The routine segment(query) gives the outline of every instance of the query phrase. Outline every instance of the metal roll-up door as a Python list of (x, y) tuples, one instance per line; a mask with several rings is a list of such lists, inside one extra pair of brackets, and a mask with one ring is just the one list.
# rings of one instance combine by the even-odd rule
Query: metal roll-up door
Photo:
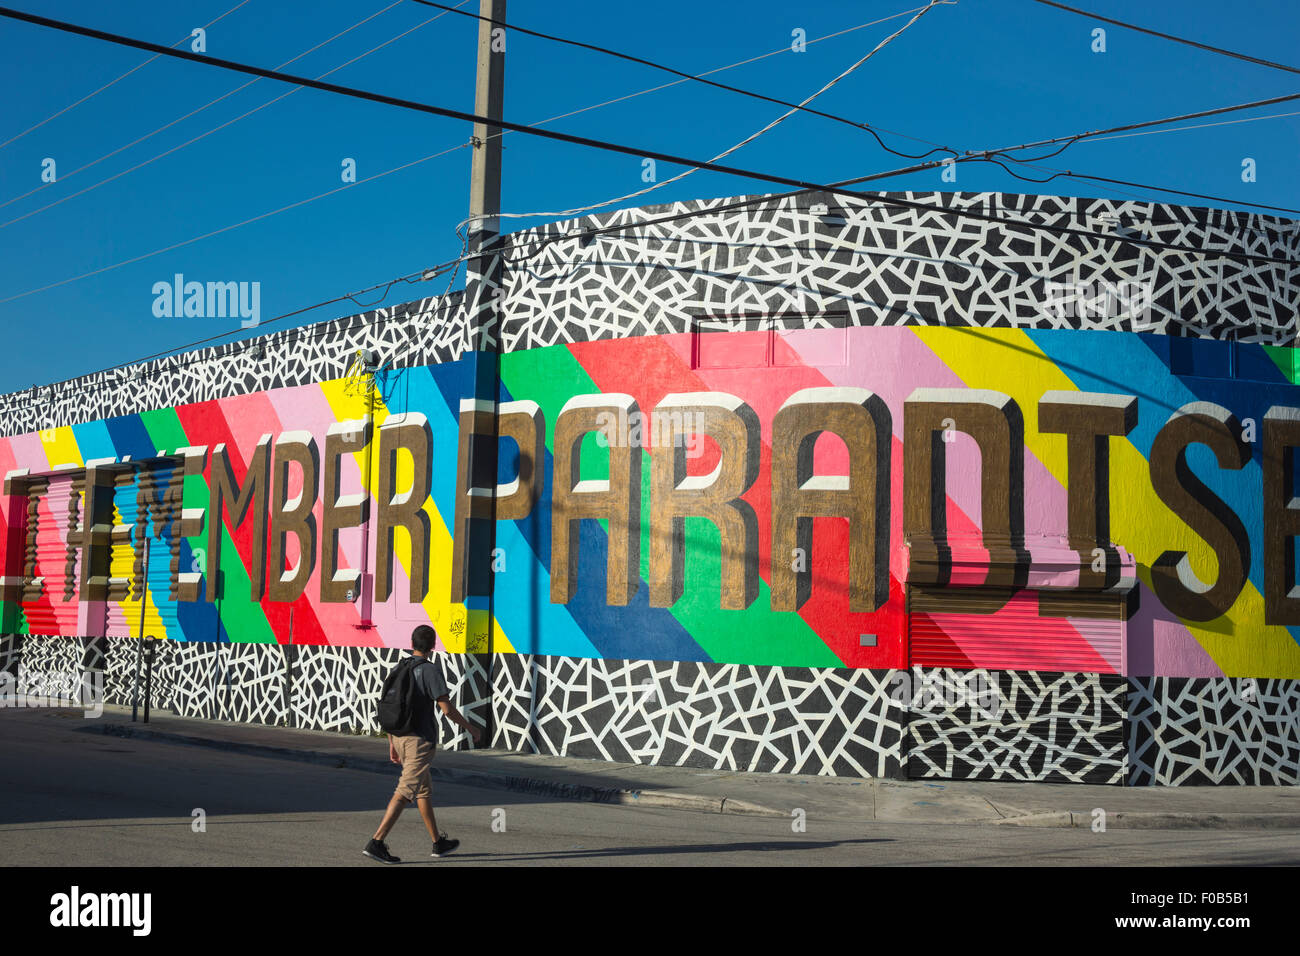
[[(1016, 591), (973, 588), (912, 588), (909, 595), (909, 663), (915, 666), (934, 667), (1120, 673), (1123, 666), (1124, 622), (1122, 618), (1123, 597), (1081, 596), (1078, 600), (1078, 617), (1068, 612), (1045, 616), (1040, 613), (1040, 589), (1024, 589)], [(1113, 607), (1106, 618), (1096, 616), (1100, 610), (1105, 614), (1108, 600)], [(943, 610), (960, 602), (960, 613)]]
[[(936, 543), (920, 537), (909, 543), (907, 579), (909, 665), (931, 667), (1121, 674), (1125, 669), (1125, 638), (1131, 588), (1136, 580), (1133, 557), (1124, 549), (1111, 547), (1109, 560), (1117, 574), (1109, 591), (1081, 577), (1081, 552), (1071, 547), (1066, 536), (1039, 534), (1006, 544), (993, 541), (989, 546), (978, 536), (952, 536)], [(936, 555), (944, 556), (936, 574)]]

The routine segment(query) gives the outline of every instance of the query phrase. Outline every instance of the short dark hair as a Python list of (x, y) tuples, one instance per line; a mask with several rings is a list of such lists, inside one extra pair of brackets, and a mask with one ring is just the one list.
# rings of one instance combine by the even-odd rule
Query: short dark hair
[(426, 625), (419, 625), (414, 629), (411, 639), (412, 649), (426, 655), (432, 651), (436, 644), (437, 634), (433, 627)]

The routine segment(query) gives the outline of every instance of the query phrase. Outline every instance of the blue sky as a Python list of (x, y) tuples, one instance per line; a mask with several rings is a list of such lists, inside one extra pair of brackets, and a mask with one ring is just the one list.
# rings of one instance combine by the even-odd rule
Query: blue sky
[[(0, 150), (0, 296), (0, 392), (66, 378), (238, 328), (238, 319), (155, 317), (153, 285), (181, 272), (187, 280), (260, 282), (262, 319), (371, 286), (452, 258), (461, 250), (453, 228), (466, 216), (470, 156), (467, 124), (304, 89), (142, 168), (96, 184), (279, 97), (291, 88), (265, 79), (82, 172), (73, 171), (244, 84), (249, 77), (162, 58)], [(932, 9), (889, 47), (816, 101), (816, 108), (959, 149), (996, 147), (1298, 92), (1300, 77), (1112, 27), (1024, 0), (964, 0)], [(797, 103), (910, 19), (906, 16), (790, 51), (792, 30), (803, 29), (809, 40), (908, 10), (921, 0), (830, 2), (659, 0), (653, 3), (510, 1), (507, 18), (524, 26), (614, 48), (696, 73), (782, 49), (780, 54), (712, 78)], [(1046, 165), (1282, 207), (1300, 207), (1300, 115), (1078, 144)], [(784, 109), (692, 82), (551, 123), (549, 128), (707, 160), (768, 123)], [(148, 54), (12, 21), (0, 21), (0, 142), (6, 141), (148, 58)], [(505, 116), (527, 124), (672, 81), (659, 71), (530, 37), (508, 36)], [(447, 14), (327, 77), (331, 81), (471, 112), (476, 22)], [(643, 188), (640, 160), (510, 133), (505, 139), (503, 210), (525, 212), (584, 206)], [(1299, 64), (1300, 6), (1289, 0), (1226, 4), (1209, 0), (1085, 0), (1096, 12), (1291, 65)], [(385, 8), (393, 0), (251, 0), (207, 31), (208, 54), (273, 68)], [(861, 130), (800, 114), (727, 159), (733, 165), (826, 183), (905, 166)], [(170, 45), (230, 9), (239, 0), (12, 1), (24, 10)], [(884, 181), (874, 187), (1178, 198), (1061, 178), (1043, 186), (1020, 182), (995, 166), (967, 163), (949, 185), (936, 170)], [(316, 77), (440, 13), (405, 0), (284, 69)], [(700, 171), (633, 204), (778, 190), (736, 177)], [(444, 280), (392, 288), (386, 305), (444, 291)], [(288, 321), (302, 325), (362, 310), (344, 301)], [(301, 201), (297, 207), (156, 255), (155, 251)], [(1196, 122), (1300, 112), (1300, 101)], [(450, 148), (450, 153), (369, 182), (364, 179)], [(930, 147), (885, 133), (893, 148), (920, 153)], [(341, 163), (355, 159), (358, 182), (344, 186)], [(45, 159), (54, 159), (57, 181), (46, 186), (40, 177)], [(1096, 26), (1106, 27), (1106, 52), (1091, 51)], [(1242, 182), (1242, 160), (1255, 159), (1256, 182)], [(681, 170), (659, 163), (661, 181)], [(507, 229), (545, 220), (512, 220)]]

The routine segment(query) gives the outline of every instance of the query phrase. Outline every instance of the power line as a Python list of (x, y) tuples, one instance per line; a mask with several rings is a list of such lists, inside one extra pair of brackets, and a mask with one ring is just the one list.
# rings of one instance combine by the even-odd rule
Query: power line
[[(1135, 130), (1196, 117), (1250, 108), (1285, 100), (1300, 99), (1300, 93), (1288, 96), (1230, 106), (1157, 120), (1147, 121), (993, 150), (969, 151), (955, 158), (927, 162), (844, 181), (844, 184), (854, 184), (936, 169), (946, 165), (965, 162), (988, 162), (999, 166), (1014, 178), (1030, 183), (1043, 184), (1061, 177), (1092, 180), (1203, 199), (1229, 204), (1241, 205), (1300, 215), (1300, 209), (1242, 201), (1225, 197), (1197, 193), (1170, 187), (1157, 186), (1037, 166), (1034, 161), (1056, 155), (1078, 142), (1122, 130)], [(995, 158), (998, 155), (1017, 163), (1044, 169), (1055, 174), (1042, 180), (1019, 174)], [(1062, 142), (1061, 147), (1046, 156), (1027, 159), (1006, 155), (1008, 152)], [(534, 215), (559, 215), (563, 214), (539, 213)]]
[(1035, 0), (1035, 2), (1089, 18), (1116, 25), (1120, 27), (1233, 58), (1300, 75), (1299, 68), (1213, 46), (1185, 38), (1143, 27), (1076, 8), (1051, 0)]
[[(791, 51), (790, 45), (775, 50), (693, 75), (609, 100), (568, 113), (559, 114), (537, 124), (561, 119), (603, 106), (612, 105), (644, 95), (677, 86), (690, 81), (750, 64)], [(933, 147), (929, 152), (921, 154), (910, 154), (894, 150), (877, 137), (877, 141), (884, 150), (904, 158), (918, 159), (937, 151), (946, 152), (956, 152), (948, 148), (895, 130), (891, 130), (878, 125), (860, 125), (874, 135), (877, 131)], [(866, 22), (805, 41), (805, 47), (829, 40), (915, 12), (916, 8), (880, 19)], [(489, 138), (503, 134), (494, 132)]]
[[(1300, 93), (1145, 121), (990, 150), (967, 150), (960, 156), (950, 159), (932, 161), (859, 179), (859, 182), (923, 171), (961, 162), (988, 162), (997, 165), (1018, 180), (1042, 185), (1060, 177), (1091, 180), (1251, 207), (1300, 214), (1300, 209), (1250, 202), (1167, 187), (1150, 185), (1039, 166), (1035, 162), (1060, 154), (1076, 143), (1100, 137), (1111, 138), (1108, 134), (1145, 129), (1188, 119), (1214, 115), (1299, 99)], [(1055, 174), (1042, 180), (1021, 175), (998, 160), (997, 155), (1016, 163), (1046, 170)], [(1039, 157), (1027, 158), (1011, 156), (1010, 152), (1062, 143), (1058, 149)], [(1275, 114), (1274, 118), (1294, 114)], [(1200, 128), (1193, 126), (1178, 129)], [(1141, 135), (1132, 132), (1126, 135)]]
[(151, 51), (224, 69), (276, 80), (321, 91), (471, 123), (480, 123), (581, 146), (657, 160), (684, 166), (692, 166), (800, 188), (816, 188), (815, 183), (730, 167), (576, 135), (534, 128), (500, 118), (494, 118), (321, 81), (193, 52), (172, 50), (154, 43), (0, 7), (0, 16), (112, 43)]
[[(6, 8), (0, 8), (0, 16), (33, 23), (59, 30), (136, 48), (145, 49), (184, 60), (192, 60), (220, 68), (259, 76), (327, 92), (399, 107), (470, 122), (481, 122), (485, 124), (575, 144), (592, 148), (659, 160), (686, 166), (691, 166), (768, 182), (774, 182), (778, 185), (793, 186), (798, 190), (815, 191), (838, 191), (862, 199), (863, 195), (844, 189), (845, 186), (922, 169), (932, 168), (937, 164), (931, 163), (886, 173), (878, 173), (826, 185), (744, 169), (697, 160), (656, 151), (651, 151), (590, 138), (518, 124), (500, 118), (484, 117), (410, 100), (406, 100), (349, 87), (345, 87), (266, 69), (196, 53), (184, 51), (175, 51), (157, 44), (105, 32), (29, 14)], [(1030, 224), (969, 211), (954, 211), (948, 209), (949, 213), (1013, 225), (1025, 228), (1052, 230), (1056, 232), (1078, 234), (1088, 238), (1186, 252), (1198, 255), (1215, 255), (1243, 261), (1269, 261), (1292, 264), (1292, 260), (1284, 259), (1277, 256), (1261, 256), (1223, 250), (1207, 250), (1203, 248), (1148, 241), (1136, 241), (1132, 238), (1118, 237), (1046, 224)], [(900, 207), (921, 209), (925, 211), (941, 208), (899, 199), (884, 200), (876, 199), (880, 202)], [(1258, 104), (1244, 104), (1205, 112), (1224, 112)], [(1266, 104), (1281, 99), (1300, 99), (1300, 93), (1287, 97), (1260, 101)], [(1081, 134), (1073, 139), (1079, 139), (1092, 134)], [(1137, 125), (1131, 125), (1116, 129), (1131, 129)], [(957, 159), (948, 161), (961, 161), (963, 157)], [(970, 155), (970, 159), (976, 159), (975, 155)]]
[[(754, 133), (710, 159), (708, 163), (715, 163), (762, 136), (866, 63), (878, 52), (902, 34), (935, 5), (951, 3), (955, 0), (932, 0), (900, 29), (877, 44), (874, 48), (797, 105), (792, 105), (789, 110)], [(697, 170), (693, 166), (674, 176), (637, 191), (593, 204), (556, 212), (534, 213), (495, 213), (483, 218), (518, 218), (571, 216), (636, 198), (680, 180)], [(459, 223), (457, 229), (473, 221), (472, 217)]]
[[(939, 207), (907, 200), (865, 196), (842, 187), (878, 178), (880, 173), (828, 185), (689, 158), (561, 132), (536, 128), (499, 118), (488, 117), (279, 72), (193, 52), (173, 50), (153, 43), (0, 7), (1, 16), (109, 42), (151, 51), (220, 68), (278, 80), (322, 91), (467, 122), (499, 127), (572, 144), (748, 178), (793, 187), (798, 190), (840, 192), (859, 199), (869, 198), (884, 204), (935, 212)], [(1092, 239), (1249, 261), (1295, 264), (1294, 260), (1270, 256), (1263, 256), (1107, 235), (1055, 225), (1021, 223), (963, 209), (957, 214), (1004, 224), (1080, 235)], [(1290, 98), (1300, 98), (1300, 94), (1293, 94)]]
[(1163, 186), (1139, 183), (1118, 179), (1068, 171), (1059, 172), (1055, 175), (1046, 179), (1038, 180), (1020, 176), (1012, 170), (996, 160), (988, 160), (1000, 166), (1017, 179), (1039, 183), (1047, 183), (1061, 175), (1076, 179), (1088, 180), (1152, 191), (1156, 191), (1224, 203), (1232, 203), (1255, 208), (1300, 215), (1300, 209), (1242, 201), (1208, 194), (1204, 194)]
[[(348, 300), (358, 304), (355, 298), (383, 288), (381, 299), (362, 308), (372, 308), (383, 301), (391, 287), (400, 282), (408, 284), (433, 279), (455, 265), (460, 260), (453, 260), (427, 269), (394, 278), (352, 293), (341, 295), (281, 314), (258, 323), (259, 330), (274, 323), (329, 305)], [(182, 345), (56, 382), (35, 386), (35, 390), (56, 389), (84, 378), (95, 376), (162, 358), (241, 333), (245, 329), (233, 329)], [(15, 407), (23, 403), (33, 390), (29, 388), (0, 397), (0, 407)], [(199, 353), (192, 353), (188, 360), (178, 361), (167, 367), (154, 370), (142, 370), (149, 374), (159, 371), (173, 371), (204, 359)], [(245, 340), (249, 347), (261, 344), (259, 335)], [(101, 389), (121, 382), (101, 382), (90, 385)], [(299, 329), (310, 329), (306, 326)]]
[(1211, 128), (1255, 122), (1272, 119), (1300, 116), (1300, 111), (1286, 113), (1270, 114), (1264, 116), (1240, 118), (1233, 120), (1226, 120), (1213, 123), (1197, 124), (1164, 130), (1151, 130), (1119, 134), (1118, 135), (1101, 137), (1096, 141), (1105, 141), (1140, 136), (1199, 129)]
[(581, 146), (718, 172), (800, 188), (822, 188), (815, 183), (677, 156), (672, 154), (638, 148), (596, 139), (531, 127), (500, 118), (494, 118), (325, 82), (188, 51), (173, 50), (150, 42), (1, 7), (0, 16), (108, 42), (150, 51), (215, 67), (281, 81), (322, 91), (472, 123), (480, 123)]
[[(91, 99), (158, 59), (157, 54), (148, 59), (32, 126), (7, 140), (0, 142), (0, 150)], [(205, 30), (247, 4), (251, 0), (242, 0), (240, 2), (203, 26)], [(192, 32), (171, 45), (174, 47), (192, 38)]]
[[(189, 118), (202, 112), (260, 81), (255, 78), (221, 95), (138, 138), (62, 175), (59, 181), (64, 181), (132, 147), (141, 143)], [(399, 4), (403, 0), (395, 0), (395, 2), (281, 64), (276, 68), (281, 69), (335, 40)], [(110, 177), (86, 189), (3, 224), (8, 225), (102, 185), (115, 177)], [(49, 187), (54, 183), (45, 183), (26, 192), (0, 203), (2, 208)], [(121, 176), (152, 161), (147, 161), (116, 175)], [(158, 53), (147, 62), (159, 58)], [(168, 154), (164, 153), (153, 158), (155, 159)]]
[[(361, 295), (378, 288), (383, 287), (384, 293), (380, 300), (385, 297), (393, 284), (399, 281), (412, 282), (411, 277), (399, 277), (399, 279), (391, 280), (386, 284), (381, 284), (359, 292), (338, 297), (281, 315), (267, 321), (262, 325), (267, 325), (322, 306), (347, 299), (357, 302), (354, 296)], [(973, 215), (965, 210), (947, 209), (943, 207), (937, 207), (924, 204), (893, 200), (883, 197), (877, 197), (867, 194), (851, 193), (846, 194), (872, 201), (879, 202), (888, 205), (898, 205), (930, 211), (935, 210), (960, 215)], [(1074, 230), (1066, 228), (1049, 226), (1045, 224), (1040, 224), (1024, 222), (1017, 222), (1013, 220), (1006, 220), (996, 217), (978, 214), (972, 214), (977, 218), (985, 219), (1010, 225), (1017, 225), (1032, 228), (1041, 228), (1064, 232), (1070, 232), (1094, 238), (1108, 239), (1115, 238), (1081, 230)], [(1267, 261), (1289, 261), (1274, 258), (1247, 256), (1243, 256), (1219, 250), (1207, 250), (1162, 243), (1139, 242), (1138, 245), (1147, 245), (1159, 248), (1166, 248), (1189, 252), (1208, 253), (1255, 260), (1263, 259)], [(431, 278), (454, 266), (458, 266), (464, 257), (459, 257), (441, 266), (436, 267), (432, 270), (425, 270), (417, 274), (426, 279)], [(145, 359), (136, 361), (145, 361), (158, 355), (167, 355), (180, 349), (184, 349), (238, 333), (233, 330), (217, 336), (213, 336), (190, 345), (182, 346), (165, 353), (158, 353)], [(1165, 190), (1161, 187), (1155, 187), (1132, 183), (1125, 183), (1121, 180), (1108, 180), (1102, 177), (1093, 177), (1076, 174), (1067, 171), (1059, 175), (1067, 175), (1095, 179), (1101, 181), (1122, 183), (1143, 188), (1177, 192), (1177, 190)], [(968, 159), (972, 161), (997, 161), (989, 158), (991, 153), (1001, 153), (1007, 150), (1022, 149), (1035, 144), (1026, 144), (1025, 146), (1013, 147), (1008, 147), (1001, 151), (986, 151), (981, 154), (970, 155)], [(612, 149), (623, 152), (633, 152), (638, 155), (653, 155), (640, 150), (633, 151), (626, 148), (619, 148), (616, 144), (602, 143), (591, 140), (590, 145), (600, 148)], [(722, 166), (718, 171), (731, 172), (742, 175), (748, 175), (754, 178), (763, 178), (773, 181), (781, 182), (781, 178), (739, 170), (732, 170)], [(364, 91), (351, 91), (352, 95), (361, 94), (362, 98), (366, 98), (392, 102), (396, 105), (406, 105), (406, 101), (400, 101), (385, 97), (380, 97), (376, 94), (364, 94)], [(886, 173), (874, 174), (870, 176), (843, 181), (847, 184), (857, 183), (890, 175), (899, 175), (901, 171), (894, 171)], [(1044, 141), (1044, 143), (1066, 141), (1066, 148), (1086, 136), (1093, 136), (1105, 131), (1095, 131), (1095, 132), (1067, 138), (1063, 138), (1053, 141)], [(833, 184), (829, 186), (823, 186), (808, 184), (803, 191), (820, 191), (825, 190), (834, 191), (842, 184)], [(518, 131), (525, 132), (535, 131), (528, 127), (519, 127), (512, 124), (506, 124), (501, 121), (487, 119), (486, 121), (509, 128), (514, 128)], [(310, 82), (302, 82), (301, 78), (274, 75), (270, 78), (286, 80), (297, 83), (301, 86), (312, 86)], [(1261, 104), (1247, 104), (1237, 107), (1230, 107), (1219, 110), (1208, 111), (1197, 114), (1189, 114), (1193, 116), (1202, 116), (1234, 109), (1246, 108), (1248, 106)], [(725, 208), (731, 208), (729, 205), (705, 210), (692, 211), (689, 215), (700, 215), (718, 212)], [(1152, 124), (1136, 124), (1126, 127), (1118, 127), (1114, 129), (1133, 129), (1139, 126), (1170, 122), (1184, 117), (1177, 117), (1170, 119), (1152, 122)], [(228, 66), (227, 68), (241, 69), (245, 72), (253, 72), (258, 68), (245, 67), (217, 62), (212, 65)], [(425, 112), (438, 112), (444, 115), (456, 115), (454, 111), (445, 111), (435, 107), (426, 107)], [(663, 220), (652, 220), (647, 222), (635, 223), (627, 227), (612, 227), (616, 229), (629, 228), (633, 226), (643, 227)], [(344, 92), (348, 88), (332, 88), (327, 84), (321, 84), (318, 88), (324, 89), (331, 92)], [(572, 141), (580, 141), (578, 137), (567, 137), (563, 134), (555, 134), (555, 138), (560, 138)], [(1300, 94), (1296, 96), (1279, 98), (1269, 101), (1260, 101), (1264, 103), (1281, 101), (1287, 99), (1297, 98)], [(31, 22), (39, 22), (44, 18), (30, 18), (20, 15), (17, 19), (27, 19)], [(82, 28), (78, 28), (69, 32), (84, 32), (84, 35), (91, 35), (92, 31), (86, 31)], [(691, 161), (677, 159), (673, 157), (668, 157), (669, 161), (686, 163)], [(783, 198), (779, 196), (774, 197), (761, 197), (759, 201)], [(1030, 161), (1017, 159), (1013, 157), (1005, 157), (1009, 159), (1028, 164)], [(398, 170), (394, 169), (382, 174), (377, 174), (373, 179)], [(202, 62), (210, 58), (195, 57), (186, 57), (187, 58), (200, 59)], [(459, 114), (459, 116), (469, 116), (476, 119), (481, 119), (470, 114)], [(932, 168), (934, 164), (923, 164), (922, 168)], [(0, 14), (8, 15), (11, 11), (0, 10)], [(749, 201), (732, 204), (736, 206), (745, 205)], [(143, 41), (132, 41), (129, 45), (141, 43)], [(274, 213), (269, 213), (257, 218), (263, 218)], [(425, 104), (412, 104), (419, 108)], [(1280, 209), (1285, 207), (1262, 207)], [(963, 161), (966, 156), (954, 161)], [(564, 238), (575, 238), (575, 236), (565, 236)], [(1008, 169), (1013, 176), (1017, 174)], [(1187, 195), (1201, 195), (1199, 194), (1187, 193)], [(701, 164), (698, 168), (707, 168)], [(1217, 198), (1203, 196), (1200, 198)], [(682, 218), (680, 217), (664, 217), (668, 218)], [(1256, 205), (1247, 203), (1243, 205)], [(424, 159), (434, 158), (431, 156)], [(1234, 200), (1223, 200), (1231, 202)], [(88, 373), (93, 375), (99, 373)], [(112, 369), (105, 369), (104, 372)], [(581, 144), (588, 145), (586, 142)], [(459, 146), (451, 149), (460, 148)], [(122, 366), (113, 366), (117, 368)], [(232, 226), (227, 229), (236, 227)], [(416, 160), (420, 162), (424, 160)], [(335, 192), (339, 190), (331, 190)]]
[[(411, 284), (418, 281), (428, 281), (451, 270), (454, 274), (460, 263), (475, 256), (466, 254), (424, 270), (406, 275), (351, 293), (332, 298), (276, 316), (259, 324), (259, 329), (274, 323), (327, 305), (349, 300), (365, 309), (371, 309), (385, 299), (392, 286), (400, 282)], [(557, 239), (576, 240), (602, 234), (640, 229), (666, 222), (722, 212), (766, 202), (773, 202), (793, 197), (808, 191), (749, 198), (709, 208), (557, 237), (545, 241), (544, 246)], [(48, 385), (34, 386), (36, 390), (52, 389), (88, 377), (143, 363), (238, 334), (244, 330), (232, 329), (193, 342)], [(796, 244), (747, 243), (686, 236), (667, 237), (639, 236), (638, 241), (703, 245), (753, 246), (767, 248), (802, 248)], [(176, 370), (208, 358), (196, 352), (184, 359), (154, 370), (140, 370), (143, 375)], [(0, 397), (0, 407), (16, 407), (26, 402), (34, 389), (29, 389)], [(885, 248), (864, 248), (856, 244), (853, 249), (860, 254), (872, 257), (899, 255)], [(379, 299), (372, 303), (360, 303), (356, 298), (382, 288)], [(510, 264), (524, 263), (538, 255), (536, 251), (522, 258), (504, 258)], [(101, 389), (121, 384), (120, 381), (102, 381), (88, 386)], [(890, 197), (865, 194), (861, 198), (888, 204)], [(936, 207), (924, 208), (961, 215), (965, 211)], [(305, 326), (293, 331), (309, 336), (314, 326)], [(261, 344), (260, 338), (248, 338), (245, 343), (251, 348)], [(1045, 224), (1025, 223), (1014, 224), (1035, 228), (1049, 228)], [(520, 236), (504, 237), (521, 246)], [(394, 358), (403, 358), (413, 350), (409, 348)], [(439, 304), (447, 298), (445, 294), (438, 299)], [(844, 244), (836, 244), (833, 248), (844, 248)], [(965, 263), (970, 269), (981, 267)], [(591, 264), (585, 261), (572, 264)], [(524, 265), (524, 271), (532, 272)]]
[(522, 257), (504, 258), (505, 263), (512, 265), (529, 261), (556, 242), (564, 240), (588, 240), (606, 234), (718, 213), (807, 194), (829, 192), (848, 196), (870, 203), (993, 222), (1006, 226), (1080, 236), (1085, 238), (1213, 257), (1218, 256), (1243, 261), (1296, 265), (1298, 261), (1272, 256), (1263, 256), (1098, 233), (1071, 227), (1004, 218), (970, 209), (936, 206), (881, 194), (862, 193), (846, 190), (845, 186), (915, 171), (920, 167), (910, 167), (789, 192), (747, 198), (704, 209), (692, 210), (625, 224), (597, 227), (584, 231), (541, 238), (539, 248)]
[[(264, 103), (181, 143), (80, 190), (0, 224), (0, 228), (4, 228), (94, 190), (183, 149), (268, 107), (299, 91), (300, 87), (295, 87)], [(260, 81), (255, 78), (131, 142), (63, 175), (61, 181), (130, 148), (236, 94)], [(320, 75), (317, 80), (329, 76), (432, 22), (446, 14), (438, 14)], [(280, 65), (279, 69), (304, 57), (368, 22), (400, 4), (402, 0), (394, 2)], [(0, 208), (27, 197), (53, 184), (47, 183), (0, 204)]]
[(1178, 115), (1161, 119), (1128, 124), (1083, 133), (1045, 139), (995, 150), (977, 151), (986, 155), (1024, 149), (1035, 148), (1063, 143), (1067, 147), (1075, 142), (1109, 134), (1138, 130), (1153, 126), (1216, 115), (1296, 100), (1300, 99), (1300, 92), (1270, 98)]
[[(64, 285), (146, 259), (276, 215), (343, 191), (346, 186), (334, 188), (302, 200), (296, 201), (242, 221), (124, 260), (38, 288), (29, 290), (0, 300), (1, 304)], [(679, 80), (671, 83), (653, 87), (600, 103), (591, 105), (534, 122), (529, 126), (539, 126), (663, 89), (687, 81)], [(469, 146), (470, 142), (465, 142), (372, 175), (348, 185), (357, 186), (377, 180)], [(784, 52), (789, 48), (784, 48), (707, 71), (716, 73), (742, 66)], [(810, 45), (870, 26), (879, 21), (872, 21), (808, 40)], [(445, 14), (439, 14), (361, 56), (366, 56)], [(290, 94), (284, 94), (256, 109), (263, 109)], [(503, 136), (508, 130), (490, 134), (495, 137)], [(917, 139), (901, 133), (891, 133), (906, 138)], [(356, 61), (359, 57), (344, 64), (337, 69)], [(237, 117), (224, 126), (243, 118)], [(209, 132), (215, 132), (224, 127), (220, 126)], [(291, 92), (298, 91), (296, 86)]]
[[(494, 24), (517, 33), (588, 50), (645, 66), (683, 78), (683, 82), (692, 81), (727, 91), (839, 122), (872, 133), (883, 150), (908, 158), (920, 158), (936, 151), (944, 151), (942, 146), (925, 153), (916, 155), (899, 152), (886, 145), (876, 133), (877, 128), (886, 133), (892, 132), (835, 114), (809, 108), (805, 104), (797, 104), (742, 88), (705, 79), (706, 74), (690, 74), (657, 62), (606, 47), (529, 29), (498, 19), (450, 7), (432, 0), (412, 0), (422, 5), (456, 13), (462, 16)], [(923, 13), (936, 3), (926, 4), (861, 25), (871, 26), (914, 13)], [(935, 0), (939, 3), (955, 3), (957, 0)]]
[(465, 143), (362, 179), (356, 182), (342, 185), (305, 199), (299, 200), (247, 219), (123, 260), (44, 286), (0, 299), (1, 304), (42, 292), (144, 260), (241, 227), (335, 194), (353, 187), (403, 170), (470, 145)]

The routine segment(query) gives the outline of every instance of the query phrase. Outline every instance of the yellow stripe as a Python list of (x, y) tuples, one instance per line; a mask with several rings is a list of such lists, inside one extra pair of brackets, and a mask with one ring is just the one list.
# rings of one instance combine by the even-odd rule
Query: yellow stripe
[(65, 465), (82, 466), (84, 462), (70, 425), (40, 430), (41, 445), (50, 469)]
[[(1076, 385), (1042, 352), (1022, 329), (960, 329), (941, 327), (917, 327), (912, 330), (967, 386), (1001, 391), (1015, 399), (1024, 416), (1026, 446), (1062, 485), (1066, 485), (1066, 436), (1038, 433), (1038, 400), (1047, 390), (1078, 390)], [(1111, 502), (1112, 538), (1135, 555), (1142, 581), (1150, 587), (1150, 565), (1166, 550), (1185, 551), (1200, 580), (1214, 581), (1218, 564), (1210, 548), (1157, 497), (1150, 483), (1148, 461), (1128, 439), (1111, 440)], [(1210, 622), (1183, 622), (1226, 676), (1255, 677), (1294, 677), (1300, 674), (1300, 646), (1285, 627), (1264, 625), (1263, 596), (1249, 580), (1228, 613)]]
[[(451, 603), (444, 598), (450, 593), (453, 540), (431, 494), (423, 505), (431, 529), (429, 554), (430, 588), (421, 604), (449, 652), (458, 653), (486, 651), (486, 611), (469, 612), (463, 603)], [(362, 420), (367, 412), (367, 397), (363, 389), (356, 389), (354, 395), (347, 392), (350, 379), (321, 382), (321, 388), (337, 421)], [(378, 478), (378, 460), (371, 461), (371, 474), (366, 474), (366, 451), (364, 447), (352, 454), (362, 476), (362, 486), (369, 494)], [(411, 543), (407, 533), (394, 534), (394, 555), (409, 578), (411, 565)], [(397, 457), (395, 482), (397, 488), (409, 487), (414, 478), (413, 463), (409, 455), (402, 454)], [(373, 427), (377, 433), (390, 413), (381, 397), (375, 394)], [(503, 653), (516, 653), (500, 623), (495, 621), (496, 651)]]

